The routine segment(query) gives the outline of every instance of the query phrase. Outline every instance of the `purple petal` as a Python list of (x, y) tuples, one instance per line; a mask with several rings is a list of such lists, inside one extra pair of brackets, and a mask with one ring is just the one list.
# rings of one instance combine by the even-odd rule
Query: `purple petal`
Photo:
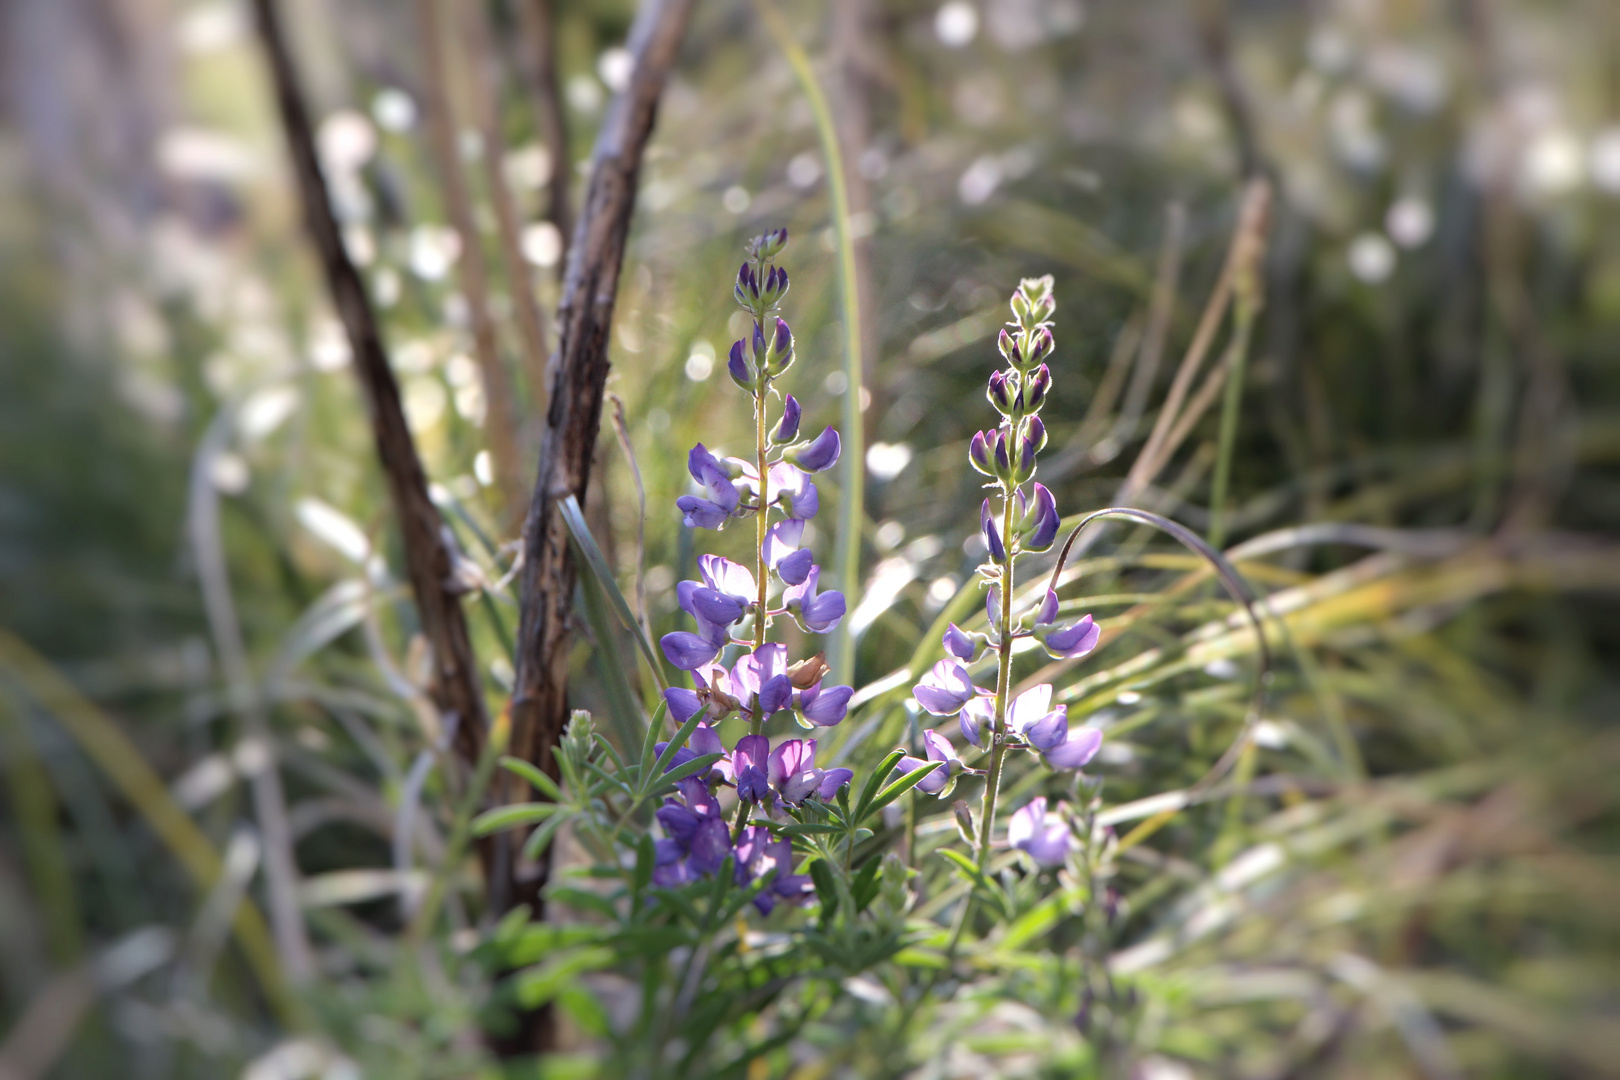
[[(949, 778), (949, 769), (942, 763), (926, 777), (917, 784), (917, 789), (932, 795), (943, 789)], [(903, 775), (907, 775), (933, 762), (905, 755), (897, 765)]]
[(694, 690), (675, 687), (664, 691), (664, 696), (669, 708), (669, 715), (677, 724), (683, 724), (703, 709), (703, 701)]
[(948, 653), (952, 654), (965, 663), (971, 662), (976, 654), (977, 646), (975, 639), (962, 630), (954, 623), (950, 623), (942, 639), (944, 647)]
[(849, 701), (854, 690), (847, 686), (821, 687), (819, 683), (800, 693), (799, 711), (804, 718), (815, 726), (829, 727), (838, 725), (847, 715)]
[(1089, 614), (1076, 623), (1056, 629), (1045, 636), (1044, 643), (1049, 652), (1059, 658), (1074, 658), (1086, 655), (1097, 646), (1100, 636), (1100, 629)]
[(922, 736), (925, 748), (928, 759), (950, 763), (958, 760), (955, 750), (947, 738), (935, 730), (925, 730)]
[(732, 853), (729, 832), (724, 821), (719, 818), (708, 818), (700, 824), (693, 835), (689, 860), (693, 869), (703, 875), (711, 875), (720, 868), (727, 856)]
[(853, 771), (847, 768), (837, 768), (824, 772), (818, 794), (824, 800), (828, 800), (834, 797), (838, 789), (851, 780), (853, 776)]
[(1052, 712), (1027, 726), (1023, 733), (1027, 741), (1038, 750), (1047, 751), (1061, 743), (1067, 735), (1067, 720), (1066, 707), (1060, 706), (1058, 710)]
[(719, 647), (699, 634), (683, 631), (677, 631), (663, 636), (660, 640), (660, 646), (668, 662), (680, 670), (692, 671), (712, 661), (719, 654)]
[(1042, 758), (1048, 766), (1056, 770), (1078, 769), (1089, 763), (1096, 755), (1103, 741), (1103, 733), (1097, 728), (1081, 728), (1068, 733), (1066, 739), (1045, 753)]
[(818, 437), (804, 448), (793, 455), (791, 459), (795, 465), (808, 472), (818, 472), (830, 467), (837, 462), (840, 452), (840, 440), (838, 432), (833, 427), (827, 427)]
[(783, 415), (772, 436), (773, 441), (777, 443), (791, 442), (797, 437), (801, 418), (801, 407), (793, 395), (789, 394), (785, 397)]
[(700, 528), (717, 529), (727, 521), (729, 514), (725, 509), (715, 503), (697, 496), (681, 496), (676, 501), (677, 508), (683, 512), (683, 525), (692, 528)]
[(1036, 626), (1051, 625), (1056, 619), (1059, 608), (1059, 599), (1054, 591), (1048, 588), (1042, 602), (1037, 611), (1035, 622)]
[(808, 549), (801, 549), (782, 558), (775, 567), (780, 577), (787, 585), (797, 585), (802, 584), (813, 566), (813, 553)]

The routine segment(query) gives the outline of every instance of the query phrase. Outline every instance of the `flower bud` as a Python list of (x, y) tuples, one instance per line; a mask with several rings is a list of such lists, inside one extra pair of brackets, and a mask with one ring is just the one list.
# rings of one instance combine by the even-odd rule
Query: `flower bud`
[(727, 366), (728, 374), (736, 385), (745, 391), (752, 393), (755, 389), (755, 372), (746, 358), (744, 341), (740, 339), (733, 344), (730, 351)]
[(999, 429), (994, 433), (991, 457), (995, 476), (1005, 482), (1013, 480), (1014, 470), (1009, 451), (1007, 433), (1004, 429)]
[(1014, 397), (1019, 389), (1016, 374), (998, 370), (990, 375), (986, 392), (989, 402), (1004, 416), (1014, 414)]
[(981, 526), (991, 558), (999, 563), (1006, 558), (1006, 550), (999, 531), (990, 512), (990, 501), (987, 497), (982, 503), (981, 514)]
[(734, 292), (735, 297), (740, 305), (747, 309), (752, 310), (758, 304), (760, 296), (757, 278), (748, 263), (744, 262), (740, 267)]
[(776, 322), (775, 331), (769, 344), (767, 371), (772, 378), (778, 377), (785, 373), (794, 360), (794, 341), (792, 333), (786, 322), (778, 317)]
[(1055, 346), (1054, 339), (1051, 330), (1043, 325), (1031, 334), (1029, 343), (1028, 354), (1025, 359), (1025, 366), (1031, 366), (1040, 363), (1050, 356)]
[(771, 436), (773, 443), (780, 444), (791, 442), (797, 437), (801, 418), (801, 407), (792, 395), (788, 394), (785, 399), (783, 414)]
[(755, 237), (750, 240), (746, 248), (749, 255), (767, 261), (772, 259), (782, 251), (787, 241), (788, 233), (786, 228), (779, 228)]
[(1015, 339), (1004, 327), (1000, 332), (998, 339), (998, 349), (1005, 360), (1016, 367), (1021, 363), (1022, 354)]
[(965, 800), (958, 799), (953, 802), (953, 814), (962, 839), (969, 844), (977, 844), (977, 839), (974, 832), (974, 824), (971, 809)]
[(974, 469), (984, 475), (992, 477), (996, 475), (990, 460), (991, 456), (989, 442), (995, 438), (994, 434), (987, 436), (987, 432), (979, 431), (971, 438), (969, 450), (970, 463)]
[(992, 585), (988, 591), (986, 601), (986, 612), (989, 624), (993, 628), (999, 627), (1001, 616), (1001, 590), (999, 585)]
[(1052, 546), (1061, 524), (1054, 498), (1049, 490), (1037, 482), (1033, 487), (1033, 504), (1021, 513), (1016, 529), (1021, 549), (1026, 552), (1044, 552)]
[(1052, 380), (1049, 367), (1043, 363), (1032, 372), (1022, 383), (1021, 391), (1023, 399), (1024, 409), (1027, 413), (1036, 413), (1041, 409), (1051, 388)]

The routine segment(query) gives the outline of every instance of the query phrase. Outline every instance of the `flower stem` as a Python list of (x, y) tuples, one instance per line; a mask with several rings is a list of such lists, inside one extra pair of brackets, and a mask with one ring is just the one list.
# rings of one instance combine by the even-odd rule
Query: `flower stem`
[[(756, 467), (758, 474), (755, 550), (755, 571), (758, 591), (754, 625), (754, 646), (756, 650), (765, 644), (768, 629), (767, 618), (768, 569), (763, 551), (768, 525), (768, 473), (767, 454), (768, 448), (766, 414), (768, 392), (762, 384), (755, 392)], [(748, 800), (739, 800), (739, 809), (733, 837), (739, 840), (748, 822), (750, 807)], [(750, 734), (762, 735), (763, 723), (757, 693), (752, 702)], [(756, 319), (756, 333), (763, 335), (763, 320)], [(763, 260), (757, 260), (756, 273), (763, 269)]]
[(1014, 552), (1012, 532), (1013, 492), (1011, 488), (1003, 486), (1002, 534), (1004, 558), (1002, 565), (999, 640), (999, 662), (991, 758), (984, 792), (977, 857), (979, 869), (983, 871), (988, 865), (999, 786), (1007, 745), (1007, 725), (1006, 718), (1010, 688), (1012, 642), (1011, 631), (1011, 609), (1014, 580)]

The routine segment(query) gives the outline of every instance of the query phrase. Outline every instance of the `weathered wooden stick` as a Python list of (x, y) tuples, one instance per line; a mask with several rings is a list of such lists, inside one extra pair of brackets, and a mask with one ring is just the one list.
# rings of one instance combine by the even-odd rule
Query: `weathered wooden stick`
[[(677, 58), (693, 0), (643, 0), (629, 39), (634, 65), (629, 86), (614, 102), (596, 140), (590, 179), (573, 241), (557, 316), (559, 343), (533, 499), (525, 526), (511, 752), (557, 776), (553, 751), (568, 716), (567, 669), (571, 637), (569, 626), (576, 576), (558, 503), (571, 494), (584, 501), (601, 418), (608, 363), (609, 337), (620, 270), (635, 201), (639, 169), (662, 91)], [(521, 902), (529, 889), (520, 887), (510, 901)]]

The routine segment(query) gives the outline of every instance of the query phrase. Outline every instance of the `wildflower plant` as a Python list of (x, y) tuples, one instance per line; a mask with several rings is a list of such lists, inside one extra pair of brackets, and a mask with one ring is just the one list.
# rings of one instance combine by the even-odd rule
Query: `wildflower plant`
[[(1009, 754), (1028, 752), (1053, 771), (1077, 771), (1097, 754), (1103, 736), (1096, 728), (1071, 726), (1049, 683), (1012, 695), (1014, 649), (1031, 639), (1056, 658), (1079, 658), (1097, 647), (1099, 632), (1090, 615), (1065, 623), (1051, 587), (1015, 611), (1018, 559), (1052, 549), (1061, 525), (1054, 497), (1035, 477), (1047, 434), (1040, 413), (1052, 390), (1052, 278), (1025, 280), (1011, 298), (1013, 318), (999, 340), (1006, 367), (990, 376), (986, 395), (1001, 419), (970, 442), (969, 463), (987, 478), (980, 520), (988, 556), (978, 572), (986, 591), (986, 630), (945, 629), (944, 655), (911, 689), (919, 710), (957, 722), (922, 732), (917, 746), (895, 748), (861, 771), (818, 761), (815, 737), (770, 738), (770, 722), (785, 712), (811, 732), (837, 727), (850, 711), (853, 688), (829, 684), (823, 653), (797, 657), (773, 634), (789, 620), (811, 636), (833, 630), (847, 611), (842, 593), (820, 587), (820, 568), (804, 540), (821, 504), (814, 476), (839, 460), (837, 430), (801, 438), (802, 405), (781, 385), (795, 359), (794, 337), (780, 310), (790, 279), (778, 262), (788, 238), (780, 229), (752, 240), (733, 292), (753, 330), (729, 350), (727, 373), (751, 403), (755, 441), (751, 457), (722, 456), (699, 442), (686, 458), (693, 488), (675, 501), (685, 526), (699, 531), (753, 525), (752, 566), (709, 552), (698, 557), (698, 578), (678, 583), (675, 597), (690, 625), (660, 638), (661, 653), (691, 684), (667, 688), (636, 760), (629, 760), (579, 712), (558, 749), (561, 786), (521, 762), (506, 762), (552, 801), (490, 810), (475, 831), (538, 824), (525, 849), (537, 854), (567, 821), (596, 862), (589, 875), (612, 882), (605, 891), (554, 881), (549, 898), (605, 916), (603, 923), (568, 928), (566, 949), (515, 977), (517, 1000), (530, 1006), (554, 999), (605, 1024), (554, 971), (641, 964), (643, 998), (634, 1038), (615, 1043), (626, 1069), (659, 1074), (683, 1046), (674, 1076), (713, 1067), (714, 1033), (725, 1024), (746, 1026), (773, 1000), (778, 1024), (791, 1028), (794, 1007), (783, 993), (793, 979), (860, 979), (910, 946), (942, 933), (937, 922), (916, 917), (915, 851), (882, 812), (903, 796), (944, 799), (961, 777), (983, 778), (984, 796), (976, 837), (965, 803), (957, 803), (957, 822), (975, 848), (974, 858), (945, 850), (971, 884), (969, 899), (958, 903), (945, 966), (979, 897), (992, 921), (1012, 920), (1041, 889), (1060, 888), (1081, 904), (1075, 882), (1092, 878), (1095, 786), (1087, 786), (1078, 814), (1036, 798), (1008, 819), (1002, 845), (1025, 861), (1021, 882), (987, 877), (997, 829), (997, 798)], [(488, 948), (513, 967), (566, 939), (556, 928), (513, 916), (499, 926)], [(744, 917), (748, 908), (784, 927), (770, 956), (749, 949)], [(932, 988), (886, 967), (900, 996), (911, 995), (901, 1026)], [(805, 916), (783, 917), (782, 908), (809, 908)]]

